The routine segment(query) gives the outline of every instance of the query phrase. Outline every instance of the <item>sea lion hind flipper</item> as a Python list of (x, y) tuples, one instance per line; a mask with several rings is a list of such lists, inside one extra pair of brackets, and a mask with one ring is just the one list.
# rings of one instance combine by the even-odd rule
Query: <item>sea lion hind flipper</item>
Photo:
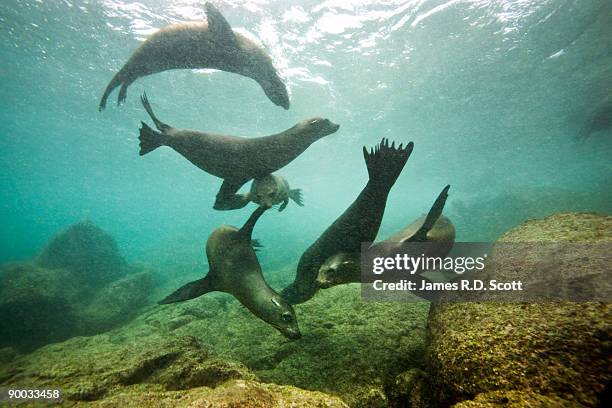
[(163, 136), (161, 133), (157, 132), (150, 127), (146, 123), (142, 122), (141, 123), (140, 133), (139, 137), (140, 145), (140, 150), (139, 154), (142, 156), (150, 152), (163, 145)]
[(205, 8), (209, 30), (216, 39), (225, 44), (237, 47), (238, 45), (236, 38), (232, 30), (230, 25), (225, 18), (215, 6), (209, 2), (205, 2)]
[(304, 206), (303, 201), (302, 189), (292, 189), (290, 190), (289, 191), (289, 198), (294, 201), (297, 205), (302, 206)]
[(159, 120), (154, 113), (149, 102), (149, 101), (145, 91), (141, 96), (141, 102), (146, 111), (155, 124), (156, 127), (159, 131), (164, 132), (172, 128), (171, 126)]
[(433, 227), (436, 222), (442, 214), (446, 201), (448, 197), (448, 192), (451, 186), (447, 184), (436, 199), (430, 210), (427, 215), (423, 224), (416, 233), (407, 240), (409, 242), (424, 242), (427, 238), (427, 234)]
[(411, 142), (404, 147), (400, 144), (397, 148), (394, 141), (390, 147), (388, 139), (383, 138), (380, 143), (369, 151), (363, 146), (363, 153), (367, 168), (370, 182), (375, 183), (380, 183), (384, 185), (393, 185), (399, 176), (409, 157), (413, 149), (413, 143)]
[(207, 293), (215, 290), (210, 283), (210, 278), (209, 280), (207, 275), (206, 277), (195, 281), (190, 282), (178, 289), (174, 292), (162, 300), (157, 303), (159, 304), (167, 304), (174, 303), (196, 298)]

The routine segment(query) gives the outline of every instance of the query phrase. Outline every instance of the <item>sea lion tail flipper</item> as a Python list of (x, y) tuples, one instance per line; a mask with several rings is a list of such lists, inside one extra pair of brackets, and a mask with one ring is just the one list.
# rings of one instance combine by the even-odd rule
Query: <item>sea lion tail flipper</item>
[(210, 31), (216, 39), (223, 43), (237, 47), (238, 47), (238, 43), (229, 23), (216, 7), (211, 2), (206, 2), (205, 5), (208, 26)]
[(171, 126), (159, 120), (154, 113), (149, 102), (145, 91), (141, 96), (141, 102), (146, 111), (155, 124), (156, 127), (159, 131), (164, 132), (172, 128)]
[(396, 149), (394, 141), (390, 146), (388, 139), (383, 138), (380, 143), (369, 151), (363, 146), (363, 153), (369, 176), (369, 182), (374, 183), (381, 183), (385, 185), (392, 186), (398, 178), (410, 155), (413, 149), (413, 142), (408, 143), (404, 148), (402, 143)]
[(150, 127), (145, 123), (141, 121), (140, 136), (139, 134), (140, 146), (140, 150), (139, 154), (142, 156), (150, 152), (163, 145), (163, 136), (161, 133), (157, 132)]
[(289, 198), (294, 201), (297, 205), (301, 206), (305, 205), (303, 203), (303, 199), (302, 190), (300, 189), (292, 189), (290, 190), (289, 191)]
[(414, 235), (407, 240), (410, 242), (424, 242), (427, 238), (427, 233), (432, 229), (434, 225), (441, 215), (447, 199), (448, 197), (448, 192), (450, 188), (450, 185), (447, 185), (441, 192), (435, 201), (425, 219), (424, 223)]
[(206, 277), (186, 284), (159, 302), (159, 304), (166, 304), (179, 302), (191, 299), (196, 298), (207, 293), (215, 290), (210, 283), (210, 280), (207, 275)]

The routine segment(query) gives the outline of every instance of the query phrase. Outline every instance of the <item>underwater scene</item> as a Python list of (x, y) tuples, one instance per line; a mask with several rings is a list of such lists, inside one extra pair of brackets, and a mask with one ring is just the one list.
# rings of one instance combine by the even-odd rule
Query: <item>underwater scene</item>
[(0, 370), (0, 406), (56, 406), (249, 408), (324, 407), (379, 408), (609, 407), (612, 396), (612, 4), (607, 0), (5, 0), (0, 3)]

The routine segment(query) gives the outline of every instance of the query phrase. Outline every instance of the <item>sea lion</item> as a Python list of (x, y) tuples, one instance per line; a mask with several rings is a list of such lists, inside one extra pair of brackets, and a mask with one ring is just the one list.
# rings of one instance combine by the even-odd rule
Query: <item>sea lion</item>
[(171, 147), (199, 168), (224, 180), (215, 200), (214, 208), (218, 210), (226, 210), (244, 207), (248, 202), (243, 195), (236, 194), (240, 187), (250, 180), (267, 176), (288, 164), (308, 148), (314, 142), (337, 131), (339, 126), (326, 119), (320, 118), (307, 119), (280, 133), (263, 137), (247, 138), (188, 130), (176, 129), (158, 120), (151, 108), (145, 93), (140, 100), (160, 133), (156, 132), (143, 122), (140, 131), (140, 155), (144, 155), (163, 145)]
[(379, 145), (369, 151), (363, 146), (363, 153), (369, 176), (369, 181), (356, 199), (344, 213), (304, 252), (299, 261), (294, 282), (282, 291), (282, 295), (288, 302), (293, 304), (302, 303), (313, 297), (318, 289), (316, 279), (321, 265), (331, 256), (341, 252), (352, 253), (360, 252), (361, 242), (372, 242), (377, 235), (384, 212), (389, 192), (405, 165), (413, 149), (413, 142), (408, 143), (404, 148), (401, 144), (396, 149), (394, 141), (390, 146), (388, 139), (382, 139)]
[(590, 116), (584, 125), (580, 130), (578, 136), (579, 139), (585, 139), (590, 136), (597, 133), (607, 131), (612, 128), (612, 96), (609, 96), (603, 100)]
[(242, 35), (233, 31), (224, 16), (208, 1), (204, 4), (208, 22), (196, 22), (173, 24), (161, 29), (153, 34), (134, 51), (126, 63), (109, 83), (101, 99), (99, 106), (100, 111), (105, 108), (108, 96), (116, 88), (121, 86), (118, 98), (118, 104), (125, 101), (128, 88), (137, 78), (172, 69), (199, 69), (204, 68), (215, 69), (238, 74), (254, 79), (261, 87), (272, 102), (286, 109), (290, 106), (287, 90), (274, 67), (271, 59), (263, 49)]
[(288, 182), (284, 177), (276, 174), (271, 174), (261, 178), (257, 178), (253, 180), (250, 191), (246, 195), (246, 199), (262, 206), (272, 207), (274, 205), (282, 203), (279, 208), (280, 213), (286, 208), (290, 199), (300, 206), (303, 206), (302, 193), (300, 189), (290, 189)]
[(219, 291), (229, 293), (235, 297), (256, 316), (274, 327), (289, 339), (297, 339), (301, 337), (294, 309), (284, 299), (267, 284), (263, 277), (260, 265), (252, 245), (252, 230), (259, 217), (266, 211), (267, 207), (258, 207), (240, 230), (232, 226), (221, 226), (214, 231), (209, 238), (206, 245), (206, 252), (209, 264), (209, 273), (203, 278), (186, 284), (158, 303), (163, 304), (179, 302), (195, 298), (213, 291)]
[[(416, 233), (422, 228), (427, 216), (422, 216), (397, 233), (384, 241), (374, 244), (371, 248), (379, 256), (385, 256), (397, 249), (406, 242), (429, 242), (436, 244), (431, 247), (434, 252), (427, 253), (427, 256), (437, 256), (444, 257), (450, 252), (455, 238), (455, 229), (450, 219), (444, 216), (440, 216), (426, 234), (424, 240), (418, 241)], [(320, 268), (317, 278), (317, 282), (320, 288), (324, 289), (341, 284), (361, 282), (361, 252), (353, 253), (340, 252), (327, 259)]]

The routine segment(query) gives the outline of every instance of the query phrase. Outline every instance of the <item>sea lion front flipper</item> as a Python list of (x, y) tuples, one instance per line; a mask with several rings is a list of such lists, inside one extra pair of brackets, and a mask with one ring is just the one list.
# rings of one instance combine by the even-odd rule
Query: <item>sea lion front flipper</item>
[(229, 23), (216, 7), (211, 2), (206, 2), (205, 7), (209, 29), (213, 36), (220, 42), (231, 46), (238, 47), (238, 43)]
[(157, 304), (166, 304), (179, 302), (191, 299), (196, 298), (207, 293), (215, 290), (210, 283), (210, 279), (209, 280), (207, 276), (201, 279), (188, 283), (177, 290), (159, 302)]
[(254, 227), (256, 223), (260, 217), (269, 207), (262, 207), (260, 206), (254, 211), (246, 222), (240, 230), (239, 233), (247, 239), (252, 242), (252, 232)]
[(249, 200), (248, 194), (236, 194), (237, 192), (248, 180), (244, 180), (224, 179), (219, 191), (216, 196), (216, 199), (213, 208), (217, 210), (229, 210), (242, 208), (248, 204)]
[(280, 212), (281, 212), (285, 209), (288, 204), (288, 199), (286, 199), (280, 206), (278, 210)]
[(448, 190), (450, 189), (450, 185), (447, 185), (438, 196), (426, 217), (426, 218), (423, 224), (416, 233), (407, 240), (409, 242), (424, 242), (427, 238), (427, 234), (433, 227), (435, 223), (441, 215), (447, 199), (448, 197)]

